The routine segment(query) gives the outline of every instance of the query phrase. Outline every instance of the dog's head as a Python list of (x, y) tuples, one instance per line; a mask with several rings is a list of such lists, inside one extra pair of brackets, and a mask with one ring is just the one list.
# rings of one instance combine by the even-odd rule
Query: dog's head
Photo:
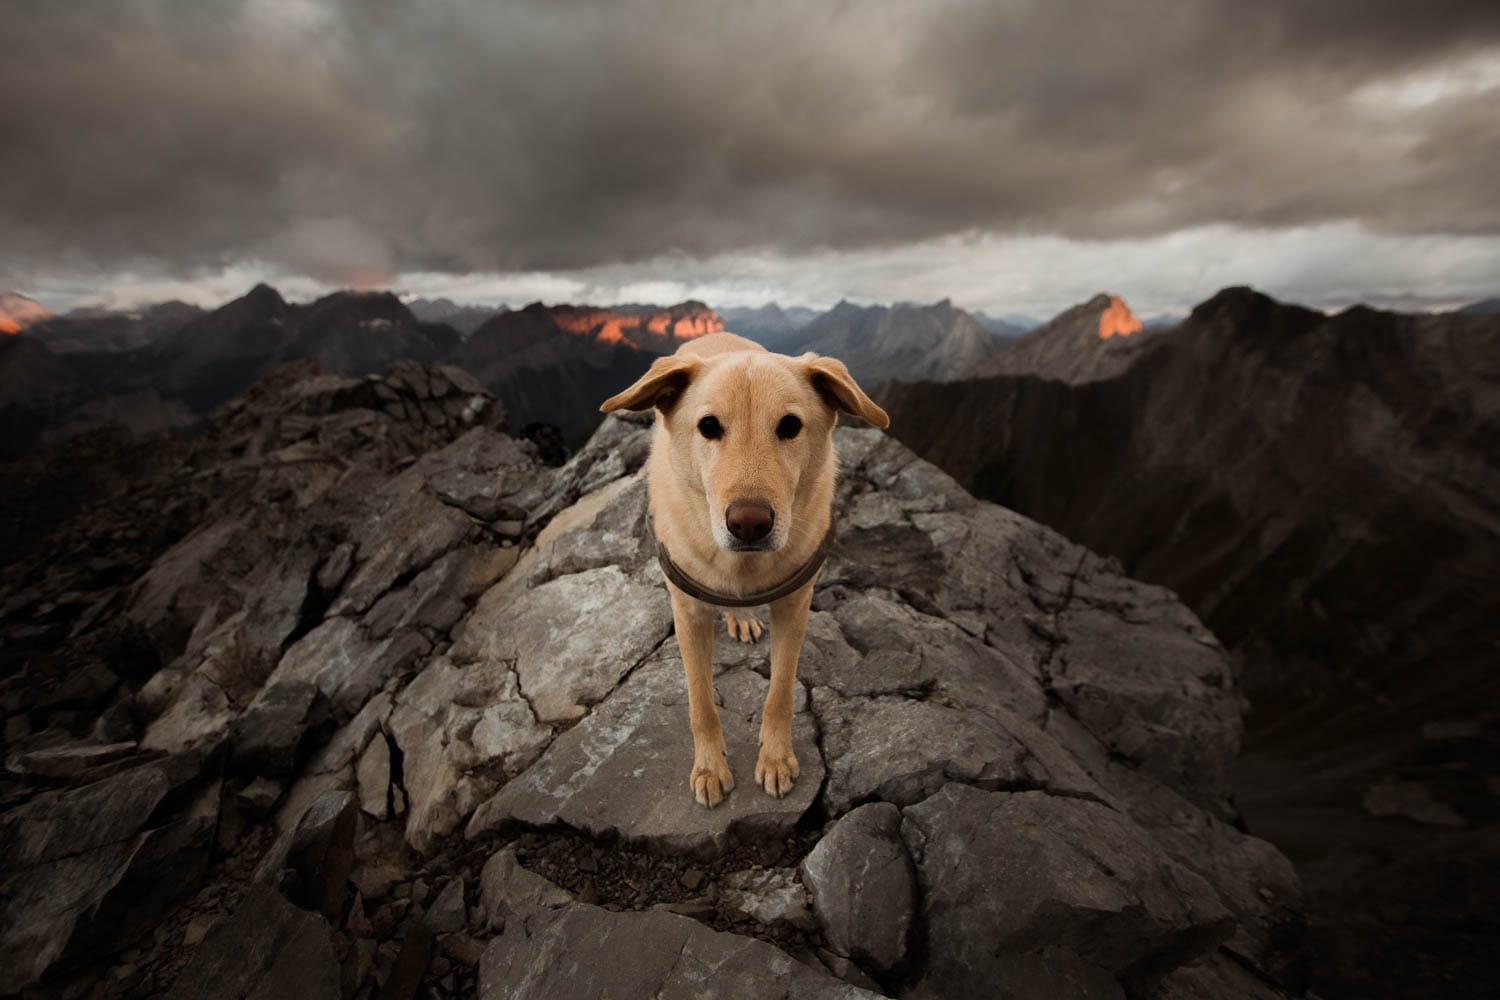
[(702, 498), (712, 536), (722, 548), (732, 551), (775, 551), (784, 546), (798, 527), (794, 522), (795, 501), (816, 475), (831, 474), (832, 431), (840, 410), (882, 428), (889, 426), (889, 416), (864, 393), (841, 362), (809, 353), (797, 358), (758, 351), (740, 351), (707, 356), (676, 355), (658, 359), (640, 380), (602, 405), (601, 411), (657, 409), (670, 446), (672, 470), (683, 490)]

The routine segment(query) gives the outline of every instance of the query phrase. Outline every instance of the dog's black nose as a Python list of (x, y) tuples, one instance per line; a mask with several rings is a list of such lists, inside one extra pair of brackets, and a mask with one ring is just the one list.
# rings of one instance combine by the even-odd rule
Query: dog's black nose
[(774, 521), (774, 510), (768, 505), (759, 501), (737, 501), (730, 504), (726, 513), (726, 524), (733, 537), (744, 542), (757, 542), (763, 540), (771, 532)]

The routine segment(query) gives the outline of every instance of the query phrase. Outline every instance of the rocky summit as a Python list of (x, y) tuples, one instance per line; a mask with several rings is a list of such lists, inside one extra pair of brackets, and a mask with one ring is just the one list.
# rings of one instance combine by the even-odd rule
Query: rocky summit
[(0, 781), (0, 994), (82, 997), (814, 997), (901, 996), (1264, 998), (1299, 994), (1305, 985), (1299, 882), (1277, 850), (1239, 830), (1227, 774), (1239, 747), (1241, 703), (1224, 649), (1168, 590), (1127, 580), (1115, 564), (1004, 508), (977, 499), (891, 438), (869, 429), (839, 430), (838, 543), (819, 584), (801, 663), (794, 730), (802, 777), (791, 795), (773, 800), (751, 782), (759, 710), (768, 679), (768, 646), (716, 638), (716, 685), (738, 788), (713, 811), (692, 800), (686, 696), (667, 598), (645, 533), (647, 424), (610, 418), (564, 467), (546, 467), (477, 384), (455, 369), (404, 363), (379, 376), (329, 377), (309, 364), (275, 373), (216, 415), (198, 438), (121, 458), (90, 437), (28, 462), (5, 532), (11, 564), (3, 579), (5, 776)]

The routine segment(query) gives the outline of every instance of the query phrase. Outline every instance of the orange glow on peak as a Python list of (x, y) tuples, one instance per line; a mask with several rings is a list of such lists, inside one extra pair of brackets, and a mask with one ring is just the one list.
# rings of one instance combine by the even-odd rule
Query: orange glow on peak
[(1101, 339), (1107, 339), (1113, 336), (1127, 336), (1139, 332), (1143, 325), (1119, 296), (1111, 296), (1110, 305), (1101, 313), (1099, 321), (1099, 335)]
[(724, 330), (722, 320), (713, 312), (677, 314), (670, 309), (644, 313), (626, 313), (594, 307), (561, 307), (552, 313), (552, 323), (570, 334), (592, 337), (600, 343), (640, 347), (640, 337), (645, 334), (684, 340)]
[(0, 334), (12, 335), (21, 333), (21, 328), (19, 324), (8, 316), (0, 315)]

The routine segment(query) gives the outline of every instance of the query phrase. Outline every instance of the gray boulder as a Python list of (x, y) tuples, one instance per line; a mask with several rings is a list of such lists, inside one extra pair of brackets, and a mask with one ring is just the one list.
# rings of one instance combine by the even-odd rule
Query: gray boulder
[(952, 783), (931, 798), (906, 810), (902, 831), (915, 860), (923, 900), (928, 963), (913, 995), (946, 996), (976, 992), (1020, 967), (1037, 976), (1037, 963), (1094, 979), (1100, 972), (1136, 987), (1149, 985), (1173, 968), (1206, 954), (1234, 933), (1234, 920), (1205, 881), (1169, 858), (1144, 830), (1106, 805), (1042, 792), (994, 793)]
[(298, 749), (302, 742), (318, 691), (313, 684), (302, 681), (288, 681), (267, 686), (261, 696), (230, 726), (230, 764), (241, 772), (279, 777), (292, 773), (296, 769)]
[(811, 895), (814, 911), (831, 949), (883, 974), (896, 968), (904, 960), (918, 903), (915, 871), (901, 835), (901, 813), (893, 804), (878, 802), (858, 807), (839, 819), (806, 857), (801, 868), (802, 878)]
[(256, 881), (278, 887), (302, 907), (318, 911), (331, 920), (336, 920), (349, 893), (349, 876), (355, 861), (354, 840), (358, 810), (355, 795), (346, 791), (331, 791), (316, 800), (303, 815), (295, 828), (283, 833), (266, 852), (255, 872)]

